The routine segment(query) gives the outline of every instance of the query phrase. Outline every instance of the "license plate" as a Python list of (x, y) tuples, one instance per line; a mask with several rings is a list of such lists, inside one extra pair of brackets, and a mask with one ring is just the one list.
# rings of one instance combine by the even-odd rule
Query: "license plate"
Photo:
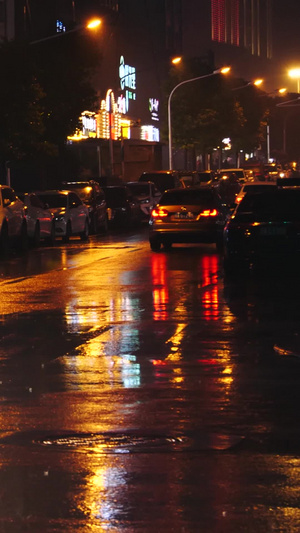
[(284, 227), (279, 227), (269, 226), (265, 226), (267, 227), (262, 227), (260, 230), (260, 234), (263, 236), (285, 236), (286, 234), (286, 228)]
[(176, 213), (174, 218), (179, 219), (194, 219), (194, 217), (193, 213), (189, 212), (180, 212)]

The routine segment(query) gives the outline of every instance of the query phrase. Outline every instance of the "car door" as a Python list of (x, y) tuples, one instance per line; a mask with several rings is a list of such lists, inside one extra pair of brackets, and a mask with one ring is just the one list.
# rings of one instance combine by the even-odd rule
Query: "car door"
[(76, 193), (71, 192), (68, 194), (69, 216), (72, 226), (72, 230), (73, 234), (82, 232), (84, 229), (87, 216), (86, 213), (87, 208), (85, 207), (83, 203), (79, 197)]
[(6, 219), (8, 224), (8, 232), (10, 236), (19, 236), (21, 233), (21, 227), (23, 223), (24, 217), (24, 204), (18, 198), (13, 190), (9, 187), (4, 187), (6, 188), (1, 189), (2, 193), (2, 202), (5, 214)]
[(95, 192), (96, 194), (96, 206), (98, 214), (98, 220), (100, 224), (100, 225), (104, 223), (106, 216), (106, 202), (104, 192), (100, 188), (100, 186), (98, 190), (98, 187)]
[(49, 236), (51, 233), (52, 218), (51, 214), (49, 210), (45, 209), (43, 204), (36, 194), (30, 193), (29, 195), (31, 207), (34, 213), (35, 219), (39, 221), (40, 227), (40, 233), (42, 237)]

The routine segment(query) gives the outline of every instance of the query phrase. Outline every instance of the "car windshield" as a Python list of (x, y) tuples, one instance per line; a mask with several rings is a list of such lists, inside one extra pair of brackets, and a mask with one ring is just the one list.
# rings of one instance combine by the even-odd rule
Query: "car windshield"
[(207, 205), (208, 207), (214, 204), (215, 198), (213, 193), (211, 190), (195, 189), (181, 189), (169, 191), (163, 194), (160, 201), (160, 205)]
[(300, 220), (300, 191), (288, 190), (276, 190), (274, 191), (266, 192), (250, 195), (245, 195), (237, 209), (235, 219), (238, 221), (255, 221), (259, 222), (276, 221), (281, 222), (293, 220)]
[(48, 193), (50, 194), (40, 194), (38, 195), (40, 199), (45, 203), (43, 204), (47, 204), (52, 208), (56, 208), (67, 207), (67, 195), (65, 194), (54, 194)]

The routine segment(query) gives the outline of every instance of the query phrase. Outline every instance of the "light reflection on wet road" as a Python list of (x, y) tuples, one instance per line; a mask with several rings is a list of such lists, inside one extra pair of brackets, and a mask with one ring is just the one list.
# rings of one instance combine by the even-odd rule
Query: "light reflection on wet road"
[(0, 311), (0, 384), (1, 404), (0, 477), (0, 531), (63, 532), (204, 532), (220, 533), (281, 531), (295, 532), (300, 530), (299, 492), (299, 457), (300, 433), (298, 427), (299, 388), (298, 383), (299, 281), (273, 277), (224, 282), (221, 261), (213, 246), (174, 247), (170, 252), (150, 253), (145, 231), (138, 234), (114, 235), (90, 239), (88, 245), (75, 240), (68, 245), (32, 250), (24, 257), (13, 256), (0, 264), (1, 288)]

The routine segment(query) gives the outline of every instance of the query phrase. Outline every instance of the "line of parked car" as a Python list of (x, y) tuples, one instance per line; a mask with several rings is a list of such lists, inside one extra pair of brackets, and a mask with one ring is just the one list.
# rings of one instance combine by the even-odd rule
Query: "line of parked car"
[(9, 185), (0, 185), (0, 254), (5, 254), (12, 246), (24, 251), (29, 245), (37, 247), (43, 241), (52, 246), (58, 238), (66, 243), (74, 236), (79, 236), (82, 241), (86, 241), (90, 235), (106, 232), (110, 228), (129, 228), (149, 220), (150, 213), (162, 194), (152, 182), (130, 182), (118, 185), (102, 186), (95, 180), (86, 181), (71, 181), (63, 182), (61, 190), (38, 190), (30, 192), (15, 192)]

